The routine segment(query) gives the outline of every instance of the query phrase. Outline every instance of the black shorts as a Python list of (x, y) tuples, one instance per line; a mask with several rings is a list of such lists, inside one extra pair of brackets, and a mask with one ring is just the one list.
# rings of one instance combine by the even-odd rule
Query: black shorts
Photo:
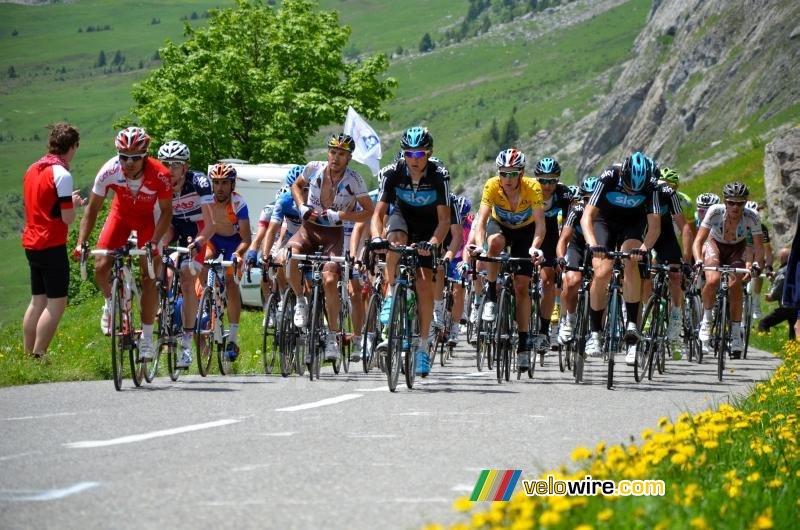
[(584, 263), (584, 255), (586, 251), (585, 241), (583, 244), (577, 244), (571, 241), (567, 246), (567, 250), (565, 258), (569, 267), (581, 267)]
[(667, 232), (662, 232), (654, 246), (653, 249), (656, 253), (657, 262), (669, 264), (680, 264), (682, 259), (682, 253), (674, 231), (670, 225), (670, 230)]
[(550, 218), (546, 218), (545, 227), (546, 225), (546, 231), (542, 246), (543, 258), (542, 267), (554, 267), (556, 260), (556, 249), (559, 237), (559, 233), (557, 220), (554, 216)]
[[(433, 235), (438, 225), (438, 220), (434, 224), (418, 226), (410, 226), (397, 208), (390, 216), (386, 229), (387, 234), (393, 232), (397, 231), (405, 233), (408, 237), (408, 244), (417, 243), (424, 241), (428, 241)], [(420, 268), (433, 269), (433, 255), (427, 256), (418, 256), (418, 264)], [(439, 248), (436, 251), (437, 256), (442, 256)]]
[[(506, 247), (510, 247), (510, 253), (511, 257), (523, 258), (525, 257), (530, 258), (529, 251), (533, 242), (535, 231), (535, 225), (531, 224), (516, 229), (508, 228), (499, 224), (495, 219), (490, 218), (487, 223), (486, 231), (487, 241), (490, 236), (497, 234), (503, 235)], [(516, 274), (530, 277), (532, 274), (533, 262), (519, 264)]]
[(67, 296), (69, 285), (69, 263), (65, 244), (40, 250), (33, 250), (25, 249), (30, 269), (31, 289), (32, 295), (44, 295), (48, 298), (63, 298)]
[(619, 249), (624, 241), (629, 240), (634, 240), (643, 241), (645, 230), (647, 226), (647, 220), (645, 216), (639, 219), (621, 221), (613, 220), (608, 220), (598, 217), (593, 221), (593, 226), (597, 245), (602, 246), (611, 251)]

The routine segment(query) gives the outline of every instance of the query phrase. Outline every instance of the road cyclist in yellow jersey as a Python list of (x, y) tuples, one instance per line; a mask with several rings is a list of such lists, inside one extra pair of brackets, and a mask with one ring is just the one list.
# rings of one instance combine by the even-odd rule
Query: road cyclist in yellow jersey
[[(469, 249), (471, 254), (478, 255), (488, 240), (488, 256), (497, 258), (509, 245), (511, 257), (519, 258), (531, 256), (531, 263), (522, 264), (515, 275), (514, 284), (516, 299), (516, 318), (519, 336), (517, 358), (517, 369), (526, 370), (530, 368), (530, 348), (528, 338), (530, 326), (530, 299), (529, 286), (533, 265), (541, 263), (543, 256), (541, 249), (545, 236), (545, 219), (541, 186), (535, 179), (525, 177), (526, 156), (518, 149), (510, 148), (500, 152), (496, 159), (497, 175), (489, 179), (484, 187), (479, 211), (473, 225)], [(488, 284), (487, 297), (481, 319), (485, 321), (495, 321), (496, 315), (498, 263), (486, 263)]]

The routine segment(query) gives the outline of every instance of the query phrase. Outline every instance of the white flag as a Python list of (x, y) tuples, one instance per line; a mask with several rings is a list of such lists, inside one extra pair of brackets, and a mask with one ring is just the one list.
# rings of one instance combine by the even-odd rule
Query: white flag
[(344, 127), (344, 133), (349, 135), (355, 140), (355, 149), (353, 153), (353, 159), (368, 166), (374, 175), (378, 174), (380, 170), (380, 161), (382, 152), (379, 138), (372, 127), (351, 107), (349, 107)]

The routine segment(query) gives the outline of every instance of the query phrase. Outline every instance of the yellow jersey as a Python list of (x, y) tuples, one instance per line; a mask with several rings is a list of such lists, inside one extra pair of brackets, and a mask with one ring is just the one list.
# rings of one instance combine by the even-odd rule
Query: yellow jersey
[(519, 197), (516, 207), (512, 209), (510, 203), (501, 186), (499, 175), (489, 179), (485, 185), (481, 199), (481, 206), (486, 205), (491, 207), (492, 217), (500, 224), (506, 227), (514, 229), (526, 226), (534, 222), (534, 209), (544, 207), (541, 185), (535, 179), (527, 177), (521, 177)]

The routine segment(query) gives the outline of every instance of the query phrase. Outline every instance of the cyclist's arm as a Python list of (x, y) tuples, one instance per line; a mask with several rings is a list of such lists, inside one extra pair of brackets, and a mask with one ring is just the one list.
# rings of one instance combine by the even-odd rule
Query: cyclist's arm
[(450, 208), (448, 204), (442, 205), (437, 205), (437, 210), (438, 223), (433, 235), (429, 240), (432, 245), (439, 245), (444, 240), (449, 229), (450, 228), (451, 216)]
[(562, 229), (559, 239), (557, 243), (556, 252), (556, 257), (562, 258), (566, 256), (566, 252), (568, 243), (572, 237), (575, 229), (571, 226), (565, 224)]
[(249, 246), (248, 250), (258, 250), (265, 237), (268, 230), (268, 227), (260, 223), (255, 236)]
[(308, 182), (303, 175), (299, 175), (291, 187), (290, 190), (298, 212), (302, 212), (301, 206), (305, 205), (302, 195), (302, 191), (304, 187), (308, 186)]
[(239, 222), (239, 234), (242, 240), (234, 252), (238, 257), (240, 260), (246, 251), (250, 247), (252, 236), (251, 238), (250, 224), (248, 219), (240, 219)]
[(482, 203), (478, 213), (473, 223), (473, 227), (471, 233), (471, 242), (480, 249), (483, 249), (486, 239), (486, 225), (491, 214), (491, 206)]
[(593, 247), (597, 246), (597, 241), (594, 230), (593, 225), (595, 219), (599, 213), (599, 209), (595, 206), (588, 203), (584, 208), (584, 212), (581, 219), (581, 227), (583, 231), (586, 242), (589, 247)]
[(158, 221), (155, 227), (151, 241), (155, 243), (161, 240), (167, 231), (171, 227), (172, 213), (172, 198), (170, 197), (158, 199), (158, 204), (161, 213)]
[(373, 238), (382, 238), (384, 230), (384, 218), (388, 212), (389, 204), (381, 200), (377, 202), (372, 216), (371, 225), (371, 234)]
[(353, 258), (356, 258), (359, 244), (363, 237), (364, 229), (366, 228), (367, 222), (357, 222), (353, 228), (350, 239), (350, 246), (349, 250), (350, 254)]
[[(759, 263), (762, 268), (764, 267), (765, 247), (763, 240), (763, 235), (757, 234), (753, 236), (754, 251), (755, 257), (755, 262)], [(748, 268), (750, 265), (748, 263)]]
[(463, 230), (461, 224), (450, 224), (451, 243), (448, 247), (447, 252), (451, 254), (450, 259), (452, 259), (458, 252), (461, 248), (463, 240)]
[(703, 260), (702, 248), (710, 233), (710, 229), (701, 225), (696, 236), (695, 237), (692, 248), (692, 251), (695, 261), (699, 261)]
[(691, 263), (691, 254), (692, 250), (691, 247), (693, 238), (693, 234), (691, 229), (683, 214), (683, 213), (672, 215), (672, 218), (681, 233), (682, 249), (684, 262)]
[(106, 198), (93, 192), (90, 192), (89, 200), (80, 223), (79, 234), (77, 242), (77, 248), (81, 247), (83, 243), (86, 243), (96, 223), (97, 216), (105, 199)]
[(643, 242), (643, 245), (648, 251), (652, 249), (660, 235), (661, 229), (661, 224), (660, 215), (658, 214), (649, 213), (647, 216), (647, 232)]
[(544, 211), (542, 207), (533, 209), (533, 213), (535, 221), (535, 234), (533, 239), (532, 248), (541, 249), (544, 239), (546, 231)]
[(211, 204), (206, 203), (201, 205), (201, 211), (203, 219), (203, 229), (194, 239), (198, 246), (201, 246), (207, 242), (215, 233), (216, 228)]
[(270, 255), (270, 252), (274, 244), (276, 233), (278, 233), (281, 228), (282, 224), (281, 222), (271, 220), (267, 228), (261, 249), (262, 255), (265, 258)]
[(373, 205), (371, 200), (368, 195), (366, 195), (357, 198), (357, 202), (361, 209), (357, 211), (343, 211), (339, 213), (339, 219), (354, 222), (362, 222), (368, 220), (373, 213)]

